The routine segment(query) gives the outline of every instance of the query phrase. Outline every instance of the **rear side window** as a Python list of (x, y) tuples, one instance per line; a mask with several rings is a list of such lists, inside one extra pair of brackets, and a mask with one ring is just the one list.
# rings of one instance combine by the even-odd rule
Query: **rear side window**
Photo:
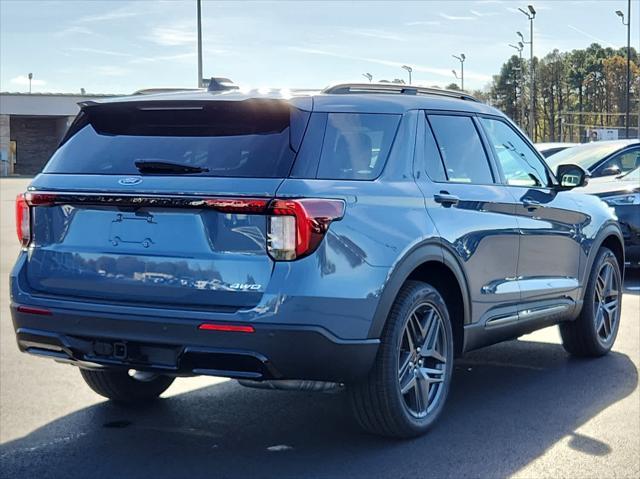
[(280, 100), (248, 100), (244, 101), (217, 101), (182, 104), (163, 102), (128, 102), (91, 106), (85, 109), (82, 117), (74, 125), (75, 132), (65, 140), (44, 169), (45, 173), (90, 174), (140, 174), (138, 165), (146, 163), (167, 163), (197, 170), (193, 175), (227, 177), (286, 177), (293, 163), (310, 114)]
[(428, 115), (428, 119), (432, 127), (445, 168), (448, 181), (464, 183), (489, 184), (494, 182), (488, 159), (472, 119), (466, 116), (432, 115)]
[(373, 180), (380, 174), (390, 150), (400, 119), (400, 115), (382, 114), (330, 113), (328, 115), (317, 174), (318, 179), (330, 179)]

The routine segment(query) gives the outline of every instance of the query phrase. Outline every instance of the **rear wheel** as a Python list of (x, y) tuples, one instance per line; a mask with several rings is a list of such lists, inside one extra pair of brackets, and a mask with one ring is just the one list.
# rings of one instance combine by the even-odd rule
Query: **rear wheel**
[(603, 247), (599, 251), (593, 265), (587, 285), (582, 310), (579, 317), (574, 321), (560, 323), (560, 331), (565, 350), (573, 355), (583, 357), (592, 357), (601, 356), (610, 351), (616, 339), (620, 318), (620, 306), (622, 285), (620, 267), (613, 252), (607, 248)]
[(169, 387), (175, 378), (167, 376), (138, 371), (116, 370), (98, 370), (80, 369), (81, 375), (90, 388), (100, 395), (115, 401), (126, 402), (140, 402), (149, 401), (155, 399)]
[(413, 437), (424, 433), (434, 423), (441, 413), (447, 397), (452, 374), (453, 352), (453, 336), (447, 307), (442, 297), (436, 289), (425, 283), (409, 280), (402, 288), (393, 306), (382, 335), (380, 348), (371, 372), (365, 380), (349, 388), (353, 412), (359, 424), (368, 432), (393, 437)]

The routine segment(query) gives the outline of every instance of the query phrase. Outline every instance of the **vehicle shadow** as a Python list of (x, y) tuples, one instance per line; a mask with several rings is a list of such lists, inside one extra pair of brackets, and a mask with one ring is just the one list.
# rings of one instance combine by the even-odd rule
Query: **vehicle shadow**
[(15, 477), (182, 477), (425, 477), (506, 477), (518, 471), (563, 438), (569, 437), (568, 446), (588, 455), (602, 456), (611, 452), (611, 445), (575, 432), (580, 426), (607, 407), (629, 395), (638, 385), (637, 369), (626, 355), (614, 352), (600, 359), (579, 360), (568, 357), (560, 345), (525, 341), (510, 341), (468, 354), (457, 363), (449, 402), (441, 420), (426, 436), (408, 441), (384, 439), (362, 433), (352, 421), (345, 396), (246, 389), (231, 381), (160, 400), (153, 405), (131, 409), (105, 402), (80, 410), (45, 425), (26, 436), (0, 446), (0, 464)]

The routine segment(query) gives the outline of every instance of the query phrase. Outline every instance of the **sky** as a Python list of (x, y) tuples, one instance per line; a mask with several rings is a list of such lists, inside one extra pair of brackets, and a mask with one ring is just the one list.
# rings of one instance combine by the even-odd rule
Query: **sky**
[[(465, 54), (465, 89), (484, 88), (508, 57), (517, 52), (508, 45), (518, 43), (517, 30), (529, 36), (529, 22), (517, 7), (526, 9), (527, 1), (494, 0), (401, 2), (397, 1), (301, 2), (269, 1), (259, 2), (202, 0), (204, 77), (224, 76), (247, 88), (319, 88), (342, 81), (366, 81), (362, 73), (372, 73), (374, 81), (408, 77), (401, 65), (413, 67), (413, 84), (444, 86), (456, 80), (451, 70), (461, 67), (453, 55)], [(28, 73), (33, 72), (33, 92), (76, 92), (129, 94), (141, 88), (197, 86), (196, 0), (168, 1), (152, 0), (72, 1), (0, 0), (0, 91), (28, 91)], [(626, 29), (614, 11), (627, 9), (627, 0), (574, 1), (566, 0), (530, 0), (537, 12), (534, 25), (534, 54), (541, 57), (555, 48), (564, 51), (585, 47), (594, 42), (617, 48), (626, 45)], [(640, 48), (639, 20), (640, 0), (632, 0), (632, 46)], [(528, 58), (528, 45), (522, 55)]]

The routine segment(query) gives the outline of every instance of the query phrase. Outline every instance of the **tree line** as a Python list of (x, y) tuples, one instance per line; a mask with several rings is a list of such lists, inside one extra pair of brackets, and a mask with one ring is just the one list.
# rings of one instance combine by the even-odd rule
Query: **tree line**
[[(627, 48), (605, 48), (595, 42), (587, 48), (564, 52), (555, 49), (540, 59), (534, 57), (533, 62), (535, 78), (533, 91), (535, 118), (533, 141), (586, 141), (589, 128), (617, 128), (622, 139), (625, 133)], [(488, 88), (472, 92), (476, 96), (500, 109), (520, 125), (523, 130), (529, 132), (529, 112), (531, 91), (529, 77), (530, 62), (518, 55), (513, 55), (503, 64), (499, 73), (494, 76)], [(637, 137), (640, 84), (640, 64), (637, 51), (631, 47), (631, 60), (630, 137)]]

